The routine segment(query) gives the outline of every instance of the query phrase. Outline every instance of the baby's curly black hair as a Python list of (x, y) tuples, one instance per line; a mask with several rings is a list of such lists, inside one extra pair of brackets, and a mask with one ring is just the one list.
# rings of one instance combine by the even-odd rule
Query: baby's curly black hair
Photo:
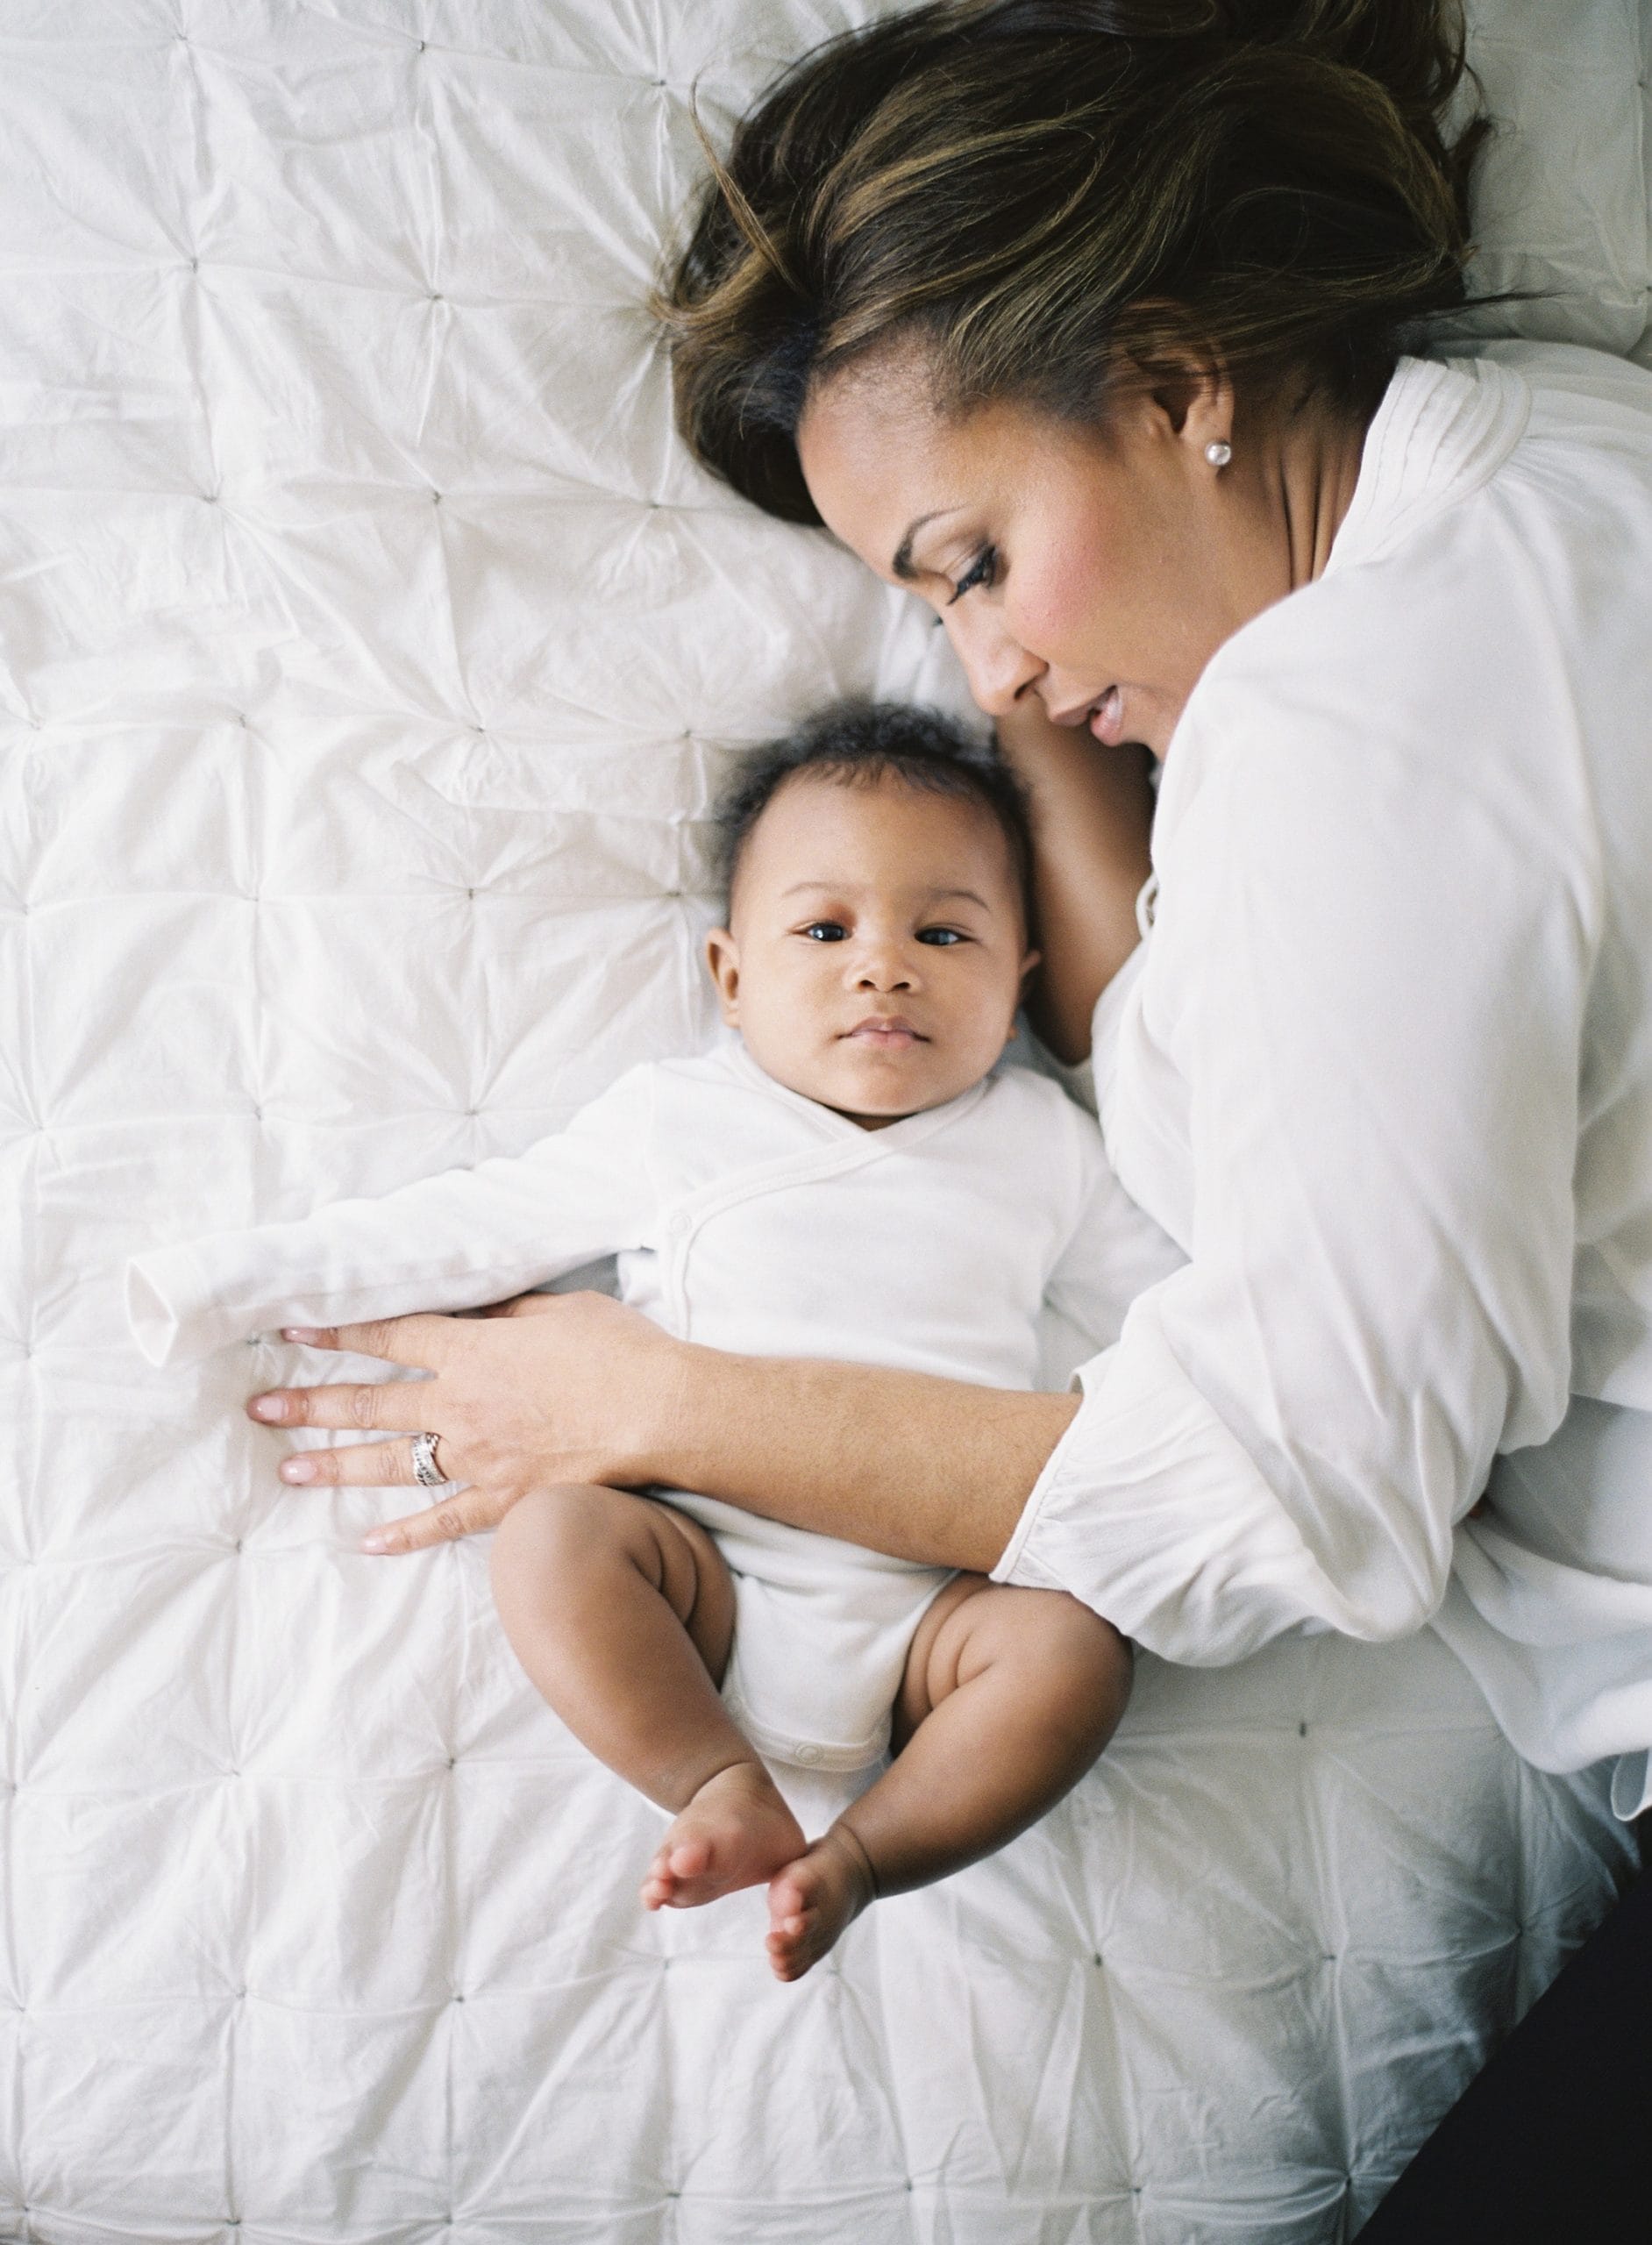
[(790, 732), (749, 754), (714, 813), (719, 870), (726, 895), (731, 889), (743, 852), (762, 814), (782, 788), (801, 773), (814, 773), (845, 785), (873, 785), (892, 776), (910, 788), (978, 803), (999, 826), (1008, 849), (1024, 916), (1031, 915), (1032, 845), (1026, 791), (993, 745), (975, 740), (957, 723), (935, 708), (854, 697), (826, 705)]

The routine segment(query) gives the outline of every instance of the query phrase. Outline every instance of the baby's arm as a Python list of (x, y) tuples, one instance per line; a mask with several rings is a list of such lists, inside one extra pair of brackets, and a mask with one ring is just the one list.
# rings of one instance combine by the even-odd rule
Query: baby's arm
[(1036, 702), (999, 721), (996, 731), (1004, 754), (1031, 791), (1035, 852), (1035, 939), (1043, 957), (1028, 999), (1028, 1013), (1039, 1037), (1057, 1058), (1072, 1065), (1089, 1058), (1092, 1019), (1099, 996), (1139, 942), (1135, 902), (1150, 871), (1149, 844), (1153, 804), (1149, 751), (1129, 744), (1108, 749), (1081, 729), (1054, 726)]
[(284, 1323), (325, 1327), (421, 1311), (452, 1310), (501, 1301), (615, 1251), (642, 1243), (652, 1205), (644, 1150), (652, 1087), (647, 1068), (633, 1071), (575, 1116), (564, 1132), (540, 1141), (520, 1156), (499, 1158), (416, 1181), (378, 1198), (342, 1200), (296, 1221), (206, 1236), (133, 1258), (127, 1269), (127, 1314), (142, 1351), (157, 1365), (185, 1361)]

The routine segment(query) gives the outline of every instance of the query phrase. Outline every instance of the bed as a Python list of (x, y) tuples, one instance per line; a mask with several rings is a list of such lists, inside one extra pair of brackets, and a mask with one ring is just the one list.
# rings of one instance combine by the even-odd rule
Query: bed
[[(11, 0), (0, 18), (0, 1644), (6, 1711), (0, 1803), (0, 2235), (51, 2245), (1327, 2245), (1351, 2235), (1442, 2110), (1608, 1905), (1632, 1860), (1597, 1771), (1556, 1778), (1520, 1764), (1443, 1645), (1291, 1642), (1226, 1673), (1143, 1665), (1134, 1706), (1106, 1760), (1056, 1814), (993, 1863), (872, 1912), (801, 1986), (770, 1981), (755, 1898), (645, 1919), (633, 1898), (660, 1820), (577, 1749), (518, 1674), (491, 1615), (483, 1539), (395, 1563), (353, 1551), (382, 1494), (280, 1489), (281, 1439), (242, 1417), (245, 1394), (321, 1363), (261, 1341), (188, 1372), (150, 1372), (125, 1332), (118, 1280), (131, 1252), (193, 1230), (266, 1220), (530, 1142), (642, 1056), (695, 1047), (712, 1026), (695, 947), (711, 913), (706, 808), (735, 758), (829, 693), (858, 688), (960, 699), (937, 634), (820, 535), (763, 521), (684, 459), (642, 295), (698, 167), (689, 90), (716, 134), (786, 59), (869, 11), (858, 0)], [(1495, 324), (1648, 355), (1647, 11), (1634, 0), (1486, 1), (1473, 49), (1505, 133), (1485, 182), (1485, 282), (1540, 292)]]

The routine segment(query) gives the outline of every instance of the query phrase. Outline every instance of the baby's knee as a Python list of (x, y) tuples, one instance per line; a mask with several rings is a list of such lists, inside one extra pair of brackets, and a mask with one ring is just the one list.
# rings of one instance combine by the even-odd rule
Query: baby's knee
[(595, 1485), (570, 1484), (534, 1491), (523, 1497), (506, 1513), (495, 1534), (491, 1564), (494, 1584), (549, 1567), (564, 1568), (573, 1557), (608, 1549), (625, 1534), (625, 1509), (640, 1502), (625, 1493)]
[(974, 1659), (1009, 1660), (1029, 1668), (1046, 1668), (1071, 1679), (1079, 1689), (1090, 1684), (1113, 1690), (1128, 1689), (1133, 1662), (1132, 1647), (1114, 1626), (1079, 1600), (1065, 1593), (990, 1583), (960, 1609), (958, 1620), (971, 1630)]

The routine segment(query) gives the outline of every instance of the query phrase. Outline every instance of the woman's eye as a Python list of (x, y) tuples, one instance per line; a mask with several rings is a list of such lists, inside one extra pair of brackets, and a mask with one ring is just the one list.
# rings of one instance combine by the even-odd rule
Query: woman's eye
[(816, 921), (805, 927), (801, 932), (810, 939), (822, 943), (836, 943), (845, 939), (847, 931), (841, 923), (830, 921)]
[(997, 567), (996, 548), (989, 545), (983, 548), (967, 572), (956, 584), (946, 605), (955, 604), (965, 593), (979, 587), (990, 587), (995, 580)]
[(931, 927), (918, 930), (917, 940), (922, 943), (940, 946), (949, 946), (964, 941), (965, 937), (960, 930), (946, 927)]

